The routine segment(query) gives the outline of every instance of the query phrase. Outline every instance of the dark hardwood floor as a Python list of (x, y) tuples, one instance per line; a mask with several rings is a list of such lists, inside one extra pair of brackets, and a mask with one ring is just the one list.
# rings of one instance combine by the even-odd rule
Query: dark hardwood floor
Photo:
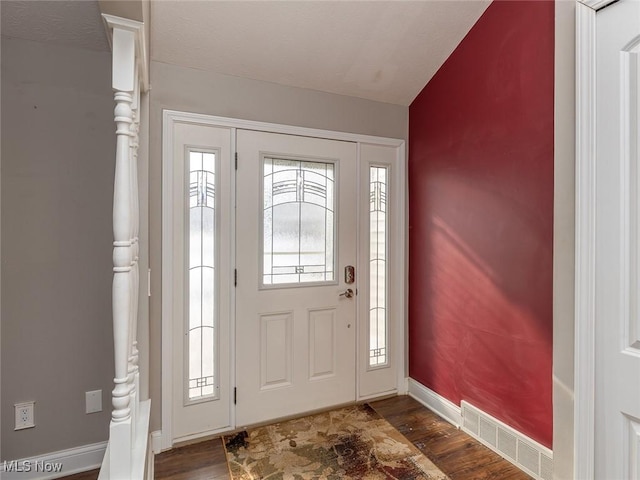
[(453, 426), (409, 396), (400, 396), (373, 402), (371, 406), (405, 436), (446, 474), (453, 480), (496, 480), (500, 479), (519, 480), (531, 479), (531, 477), (462, 431)]
[[(507, 461), (436, 415), (409, 396), (398, 396), (369, 403), (373, 408), (411, 441), (452, 480), (526, 480), (531, 478)], [(229, 479), (226, 464), (224, 450), (220, 438), (172, 450), (155, 456), (155, 480), (216, 480)]]
[(99, 470), (93, 470), (91, 471), (85, 472), (63, 477), (58, 480), (97, 480), (99, 472)]
[[(527, 480), (531, 478), (516, 467), (475, 440), (436, 415), (409, 396), (398, 396), (382, 400), (371, 402), (372, 407), (411, 441), (452, 480)], [(220, 438), (173, 449), (155, 456), (155, 480), (229, 480), (224, 451)], [(96, 480), (97, 471), (66, 477), (66, 480)]]

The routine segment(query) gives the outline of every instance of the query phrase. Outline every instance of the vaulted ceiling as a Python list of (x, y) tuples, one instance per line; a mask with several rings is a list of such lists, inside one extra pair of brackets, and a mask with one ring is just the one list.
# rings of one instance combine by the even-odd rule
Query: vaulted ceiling
[[(150, 26), (151, 30), (150, 52), (151, 60), (231, 75), (408, 106), (470, 29), (489, 4), (488, 0), (357, 1), (213, 1), (155, 0), (151, 2)], [(32, 40), (58, 43), (100, 50), (108, 49), (98, 1), (56, 1), (4, 0), (0, 3), (2, 10), (2, 35)]]

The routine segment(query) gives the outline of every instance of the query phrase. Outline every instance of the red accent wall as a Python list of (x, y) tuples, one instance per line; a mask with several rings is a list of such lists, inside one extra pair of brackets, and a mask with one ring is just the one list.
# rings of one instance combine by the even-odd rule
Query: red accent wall
[(458, 405), (464, 399), (546, 446), (552, 445), (552, 290), (554, 90), (554, 1), (494, 1), (453, 53), (410, 106), (409, 137), (409, 219), (409, 366), (410, 376)]

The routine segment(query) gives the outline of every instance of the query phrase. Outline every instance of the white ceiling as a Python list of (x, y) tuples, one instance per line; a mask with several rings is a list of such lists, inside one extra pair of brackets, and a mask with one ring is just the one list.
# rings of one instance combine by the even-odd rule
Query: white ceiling
[[(370, 99), (400, 105), (409, 105), (470, 29), (489, 4), (491, 0), (416, 0), (374, 1), (342, 0), (286, 1), (152, 0), (150, 57), (156, 61), (293, 86)], [(2, 36), (7, 36), (105, 51), (109, 48), (100, 13), (99, 3), (95, 0), (0, 0)]]
[(156, 61), (299, 87), (370, 99), (400, 105), (409, 105), (470, 29), (489, 4), (489, 0), (421, 1), (160, 1), (151, 3), (151, 58)]

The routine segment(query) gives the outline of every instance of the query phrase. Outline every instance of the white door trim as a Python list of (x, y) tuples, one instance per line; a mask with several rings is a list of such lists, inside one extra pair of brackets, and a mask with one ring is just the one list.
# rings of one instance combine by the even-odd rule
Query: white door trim
[(615, 0), (577, 0), (576, 5), (576, 152), (575, 259), (575, 363), (574, 396), (574, 478), (589, 480), (594, 478), (595, 458), (595, 351), (596, 227), (596, 12), (610, 4)]
[(163, 110), (163, 120), (169, 119), (173, 122), (207, 125), (285, 134), (355, 142), (360, 143), (367, 143), (399, 147), (406, 142), (401, 139), (373, 136), (362, 134), (326, 130), (280, 124), (255, 121), (216, 116), (171, 110)]
[[(402, 260), (395, 267), (399, 281), (395, 315), (400, 321), (395, 322), (395, 344), (397, 372), (397, 390), (403, 394), (406, 390), (404, 383), (406, 355), (405, 349), (407, 325), (406, 310), (406, 212), (406, 173), (407, 166), (405, 140), (398, 139), (261, 122), (169, 110), (163, 110), (162, 143), (162, 331), (162, 351), (161, 355), (162, 377), (162, 423), (161, 448), (164, 450), (172, 448), (172, 411), (173, 357), (172, 318), (173, 304), (171, 292), (173, 281), (172, 261), (173, 243), (171, 232), (166, 226), (173, 225), (171, 171), (171, 166), (174, 144), (172, 132), (176, 123), (199, 125), (205, 125), (285, 134), (397, 147), (400, 167), (393, 186), (401, 197), (395, 237), (403, 240), (397, 244), (397, 257)], [(235, 345), (234, 328), (231, 328), (231, 356), (235, 359)], [(231, 298), (232, 313), (235, 317), (235, 298)], [(232, 425), (235, 425), (235, 409), (232, 409)], [(232, 362), (232, 378), (234, 378), (235, 363)], [(235, 234), (231, 245), (235, 250)], [(235, 145), (232, 145), (232, 155), (235, 154)], [(235, 184), (231, 193), (235, 198)], [(232, 288), (232, 297), (236, 293)]]
[(171, 161), (173, 156), (174, 144), (173, 132), (175, 120), (164, 112), (163, 116), (162, 151), (162, 266), (162, 305), (161, 309), (162, 315), (162, 343), (161, 358), (162, 376), (161, 381), (162, 403), (161, 449), (165, 450), (172, 447), (172, 392), (171, 386), (173, 382), (173, 349), (172, 326), (173, 296), (171, 292), (173, 281), (173, 273), (172, 262), (168, 260), (168, 254), (173, 248), (173, 237), (166, 225), (173, 225), (173, 208), (171, 204), (173, 197), (173, 190), (171, 168)]

